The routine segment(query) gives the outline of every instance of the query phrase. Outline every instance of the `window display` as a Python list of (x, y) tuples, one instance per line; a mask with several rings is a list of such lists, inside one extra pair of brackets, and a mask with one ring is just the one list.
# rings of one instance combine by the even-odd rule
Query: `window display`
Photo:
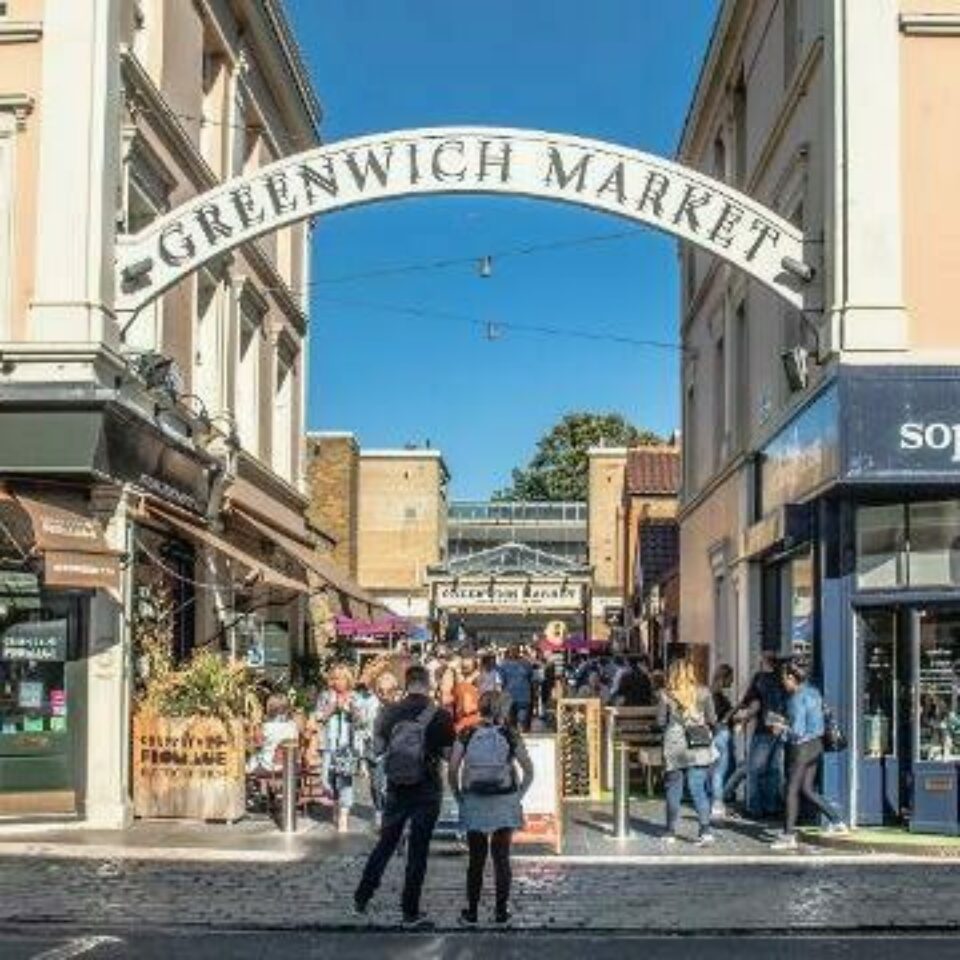
[(960, 611), (926, 611), (921, 615), (918, 688), (918, 757), (922, 760), (933, 761), (960, 760)]
[(888, 610), (861, 612), (859, 621), (863, 668), (862, 709), (862, 752), (864, 757), (876, 759), (896, 753), (894, 737), (896, 714), (895, 674), (896, 652), (895, 644), (896, 614)]

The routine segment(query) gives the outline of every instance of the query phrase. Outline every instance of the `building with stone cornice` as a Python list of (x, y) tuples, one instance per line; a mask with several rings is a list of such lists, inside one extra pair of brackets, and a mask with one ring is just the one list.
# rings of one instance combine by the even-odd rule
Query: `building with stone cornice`
[(303, 436), (309, 228), (301, 223), (246, 245), (186, 279), (134, 316), (115, 310), (114, 263), (124, 240), (184, 201), (231, 177), (319, 143), (320, 109), (280, 0), (13, 0), (0, 16), (0, 503), (0, 814), (62, 813), (79, 816), (89, 826), (122, 826), (131, 820), (130, 735), (137, 624), (166, 609), (172, 653), (181, 660), (201, 645), (232, 652), (273, 675), (288, 675), (311, 644), (306, 618), (307, 601), (331, 587), (363, 604), (369, 599), (317, 550), (333, 540), (305, 523)]
[(742, 691), (762, 649), (806, 658), (850, 739), (851, 749), (824, 762), (824, 784), (856, 823), (909, 822), (913, 829), (958, 831), (958, 807), (943, 799), (960, 762), (960, 614), (960, 481), (957, 410), (960, 405), (960, 335), (954, 303), (960, 272), (960, 200), (948, 187), (960, 147), (960, 13), (954, 0), (725, 0), (720, 9), (677, 152), (678, 159), (750, 194), (802, 228), (817, 271), (802, 278), (818, 295), (819, 306), (800, 314), (723, 263), (691, 248), (680, 248), (683, 423), (680, 640), (708, 647), (713, 664), (733, 663)]

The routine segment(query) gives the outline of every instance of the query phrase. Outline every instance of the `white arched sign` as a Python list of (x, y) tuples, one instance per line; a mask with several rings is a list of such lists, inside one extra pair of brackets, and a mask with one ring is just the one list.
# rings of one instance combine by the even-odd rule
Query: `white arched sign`
[(342, 141), (285, 158), (244, 177), (231, 180), (179, 207), (121, 244), (118, 265), (118, 308), (133, 313), (206, 262), (247, 241), (291, 223), (356, 205), (419, 195), (477, 193), (522, 196), (576, 204), (654, 227), (698, 246), (740, 268), (799, 309), (805, 305), (805, 290), (814, 274), (813, 258), (801, 231), (764, 206), (721, 182), (660, 157), (600, 141), (520, 129), (460, 127), (400, 131)]

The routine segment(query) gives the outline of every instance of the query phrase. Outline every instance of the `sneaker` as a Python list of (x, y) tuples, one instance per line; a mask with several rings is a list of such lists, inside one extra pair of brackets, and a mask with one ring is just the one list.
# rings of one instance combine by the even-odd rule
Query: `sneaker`
[(365, 916), (369, 905), (369, 901), (361, 899), (354, 895), (353, 902), (353, 912), (355, 916)]
[(501, 925), (505, 925), (509, 923), (512, 918), (512, 915), (509, 910), (504, 908), (496, 911), (494, 919), (496, 924)]
[(701, 847), (712, 845), (716, 842), (716, 836), (710, 832), (705, 832), (698, 836), (694, 843), (696, 846)]
[(711, 820), (722, 821), (727, 818), (727, 813), (726, 806), (722, 803), (714, 803), (711, 809)]
[(840, 836), (846, 835), (850, 833), (850, 829), (846, 823), (842, 821), (828, 824), (825, 831), (828, 834)]
[(677, 835), (673, 833), (666, 833), (661, 838), (662, 845), (669, 847), (675, 846), (678, 841)]
[(798, 847), (797, 837), (793, 834), (783, 834), (770, 844), (770, 850), (796, 850)]
[(434, 922), (424, 913), (419, 913), (412, 916), (404, 916), (402, 925), (405, 930), (418, 931), (424, 931), (433, 930), (435, 926)]
[(475, 927), (478, 922), (478, 918), (477, 911), (464, 908), (459, 915), (459, 922), (461, 926)]

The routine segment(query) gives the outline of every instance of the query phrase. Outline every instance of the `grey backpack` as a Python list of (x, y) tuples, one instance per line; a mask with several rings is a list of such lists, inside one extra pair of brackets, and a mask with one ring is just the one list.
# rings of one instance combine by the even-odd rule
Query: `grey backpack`
[(481, 795), (497, 795), (513, 793), (517, 789), (512, 745), (503, 729), (495, 724), (485, 724), (473, 729), (465, 748), (461, 776), (463, 792)]
[(422, 711), (420, 715), (411, 720), (402, 720), (396, 723), (391, 730), (384, 760), (384, 771), (389, 784), (400, 786), (412, 786), (420, 783), (427, 777), (426, 760), (426, 731), (436, 713), (436, 708), (431, 705)]

